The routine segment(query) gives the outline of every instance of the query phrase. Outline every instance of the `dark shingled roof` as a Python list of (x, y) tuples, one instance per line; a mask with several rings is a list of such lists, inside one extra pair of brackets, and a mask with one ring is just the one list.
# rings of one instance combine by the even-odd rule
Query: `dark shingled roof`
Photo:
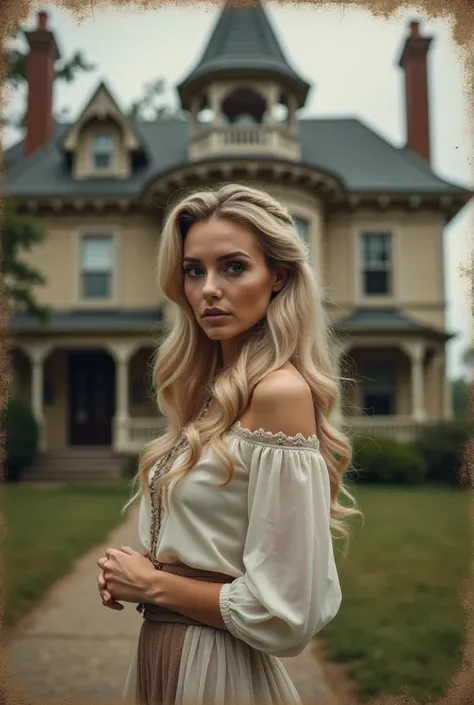
[(300, 119), (302, 162), (331, 173), (338, 177), (348, 191), (400, 192), (398, 193), (452, 193), (464, 191), (467, 189), (442, 179), (435, 174), (429, 164), (416, 154), (408, 149), (395, 147), (371, 128), (357, 118), (321, 119)]
[[(328, 119), (309, 118), (298, 120), (301, 144), (301, 164), (335, 177), (348, 192), (384, 194), (431, 195), (457, 195), (466, 201), (473, 193), (468, 187), (449, 182), (436, 175), (429, 164), (407, 148), (397, 148), (357, 118)], [(142, 160), (135, 160), (132, 174), (126, 179), (74, 179), (67, 161), (61, 150), (61, 142), (72, 124), (56, 124), (54, 140), (28, 158), (24, 158), (22, 141), (6, 151), (5, 172), (5, 194), (21, 198), (64, 197), (139, 196), (153, 180), (188, 164), (189, 124), (187, 120), (177, 119), (141, 122), (130, 119), (131, 127), (139, 139), (145, 156)], [(241, 6), (226, 2), (200, 61), (179, 88), (190, 95), (200, 81), (216, 72), (226, 76), (234, 69), (244, 75), (250, 71), (261, 70), (273, 72), (281, 84), (289, 82), (302, 103), (309, 87), (289, 65), (262, 6), (259, 0), (251, 5)], [(244, 148), (239, 155), (216, 156), (208, 161), (256, 159), (283, 161), (265, 152), (246, 154)]]
[(301, 99), (303, 103), (310, 85), (300, 77), (288, 62), (267, 16), (260, 2), (246, 6), (227, 2), (220, 15), (202, 56), (196, 66), (178, 87), (180, 93), (194, 81), (216, 72), (242, 70), (270, 71), (297, 83), (303, 91)]
[(384, 329), (391, 330), (396, 329), (405, 331), (410, 330), (424, 332), (430, 331), (438, 333), (446, 337), (451, 337), (450, 335), (415, 320), (395, 308), (366, 308), (362, 309), (357, 309), (347, 317), (340, 319), (333, 324), (337, 328), (350, 331), (363, 328), (375, 328), (379, 331)]
[[(299, 119), (303, 164), (334, 175), (348, 191), (392, 192), (415, 194), (468, 194), (467, 188), (442, 179), (433, 172), (429, 164), (407, 149), (395, 147), (358, 119)], [(22, 145), (17, 143), (6, 152), (7, 177), (5, 187), (6, 193), (17, 197), (70, 196), (134, 196), (140, 194), (153, 179), (188, 163), (189, 126), (186, 121), (170, 120), (138, 123), (138, 129), (149, 157), (149, 163), (139, 168), (127, 179), (94, 179), (74, 180), (59, 148), (59, 140), (69, 125), (57, 125), (54, 141), (27, 159), (23, 158)], [(262, 158), (273, 159), (267, 155), (262, 154)]]
[(40, 330), (46, 332), (50, 329), (60, 329), (65, 331), (104, 330), (125, 327), (129, 329), (147, 329), (151, 331), (163, 318), (161, 310), (126, 310), (122, 311), (118, 310), (113, 311), (101, 310), (72, 310), (52, 313), (50, 320), (47, 324), (41, 324), (33, 317), (27, 314), (17, 314), (12, 317), (11, 324), (12, 330), (20, 332), (36, 331)]

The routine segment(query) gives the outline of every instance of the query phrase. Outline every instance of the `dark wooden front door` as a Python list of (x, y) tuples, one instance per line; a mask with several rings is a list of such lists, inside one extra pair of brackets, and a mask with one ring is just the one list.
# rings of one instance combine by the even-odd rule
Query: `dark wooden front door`
[(115, 410), (115, 367), (114, 362), (110, 356), (103, 352), (98, 351), (70, 353), (70, 445), (112, 445), (112, 422)]

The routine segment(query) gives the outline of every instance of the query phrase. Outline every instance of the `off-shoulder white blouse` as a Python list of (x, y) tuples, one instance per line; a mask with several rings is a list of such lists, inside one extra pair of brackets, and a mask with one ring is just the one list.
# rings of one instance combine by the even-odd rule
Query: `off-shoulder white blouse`
[[(204, 448), (200, 460), (187, 476), (171, 486), (169, 513), (164, 510), (156, 558), (163, 563), (182, 562), (192, 567), (229, 574), (237, 579), (221, 587), (219, 604), (224, 623), (231, 634), (257, 650), (281, 657), (297, 655), (324, 626), (336, 616), (341, 603), (341, 593), (330, 533), (330, 489), (328, 471), (316, 437), (289, 436), (262, 431), (249, 431), (236, 422), (227, 434), (228, 447), (236, 462), (234, 479), (225, 487), (214, 486), (228, 478), (228, 473), (208, 447)], [(150, 549), (151, 496), (147, 493), (142, 496), (139, 513), (139, 536), (144, 548)]]

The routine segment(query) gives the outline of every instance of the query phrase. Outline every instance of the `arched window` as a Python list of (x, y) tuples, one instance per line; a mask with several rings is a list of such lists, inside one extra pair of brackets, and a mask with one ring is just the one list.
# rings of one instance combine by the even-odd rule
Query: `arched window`
[(222, 114), (227, 117), (229, 123), (242, 124), (255, 124), (262, 123), (266, 108), (266, 101), (259, 93), (249, 88), (239, 88), (230, 93), (225, 99), (222, 104)]
[(294, 224), (297, 231), (299, 235), (305, 244), (309, 246), (309, 222), (305, 219), (297, 217), (293, 217)]

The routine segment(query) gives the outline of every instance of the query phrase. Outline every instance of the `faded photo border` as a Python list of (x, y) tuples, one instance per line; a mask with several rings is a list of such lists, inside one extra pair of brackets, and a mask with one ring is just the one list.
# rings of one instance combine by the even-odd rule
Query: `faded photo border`
[[(470, 106), (469, 118), (470, 122), (466, 137), (469, 141), (471, 160), (474, 160), (474, 0), (422, 0), (409, 2), (393, 0), (326, 0), (280, 0), (280, 4), (290, 5), (297, 13), (299, 5), (312, 5), (339, 8), (362, 8), (381, 18), (389, 19), (404, 9), (418, 9), (430, 18), (445, 21), (451, 28), (453, 39), (461, 58), (464, 77), (464, 90)], [(444, 696), (430, 705), (467, 705), (474, 702), (474, 560), (469, 567), (469, 578), (463, 586), (459, 598), (462, 602), (465, 614), (465, 630), (462, 660), (459, 670), (452, 674), (452, 679)], [(111, 5), (139, 11), (165, 5), (221, 5), (223, 0), (168, 0), (114, 0), (107, 2), (96, 0), (59, 0), (56, 5), (82, 17), (93, 12), (94, 7)], [(17, 24), (25, 23), (32, 9), (41, 9), (37, 3), (26, 0), (0, 0), (0, 31), (2, 46), (0, 54), (0, 78), (3, 87), (7, 72), (4, 52), (9, 31)], [(10, 385), (10, 343), (3, 281), (0, 281), (0, 414), (6, 408)], [(0, 656), (0, 700), (7, 705), (20, 705), (36, 701), (29, 697), (22, 686), (14, 677), (6, 655), (5, 638), (2, 638)], [(474, 539), (474, 444), (472, 440), (465, 452), (463, 470), (466, 477), (470, 477), (469, 490), (470, 539)], [(402, 692), (397, 695), (381, 695), (368, 701), (368, 705), (427, 705), (406, 696)], [(464, 264), (460, 275), (468, 279), (468, 299), (464, 302), (473, 316), (473, 302), (474, 255), (472, 260)], [(117, 700), (84, 700), (70, 696), (55, 698), (44, 702), (50, 704), (91, 705), (91, 703), (117, 705)], [(329, 703), (315, 698), (315, 705), (360, 705), (358, 701), (345, 699)], [(3, 469), (4, 453), (4, 435), (0, 429), (0, 457)], [(0, 199), (0, 229), (3, 223), (3, 192)], [(3, 624), (3, 590), (0, 594), (0, 604)], [(3, 151), (0, 152), (1, 168), (3, 168)], [(474, 184), (474, 166), (470, 181)], [(1, 526), (5, 531), (5, 523), (2, 516)], [(469, 416), (473, 420), (474, 414), (470, 410)], [(234, 0), (235, 4), (243, 4), (238, 0)], [(253, 0), (242, 0), (251, 4)], [(5, 106), (0, 103), (2, 113)], [(469, 553), (473, 555), (472, 547)]]

